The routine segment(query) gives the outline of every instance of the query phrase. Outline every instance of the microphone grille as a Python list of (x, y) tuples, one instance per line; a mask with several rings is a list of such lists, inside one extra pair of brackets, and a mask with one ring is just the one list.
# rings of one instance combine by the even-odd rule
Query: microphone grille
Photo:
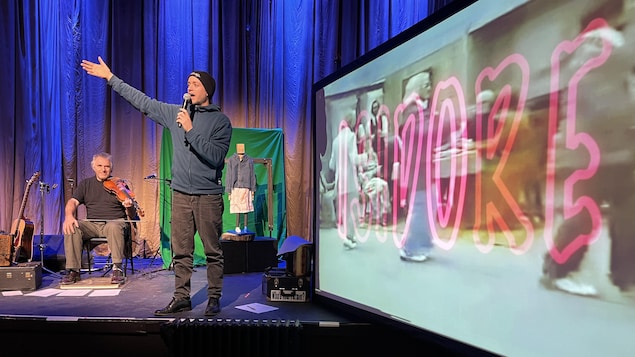
[(183, 100), (185, 101), (189, 101), (191, 98), (189, 94), (190, 93), (184, 93), (183, 96)]

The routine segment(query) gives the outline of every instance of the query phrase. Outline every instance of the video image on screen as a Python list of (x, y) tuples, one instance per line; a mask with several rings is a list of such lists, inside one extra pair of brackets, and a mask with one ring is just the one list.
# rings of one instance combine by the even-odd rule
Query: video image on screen
[(433, 26), (424, 21), (416, 28), (314, 85), (315, 243), (315, 296), (319, 301), (332, 302), (404, 327), (410, 331), (430, 332), (490, 353), (511, 356), (626, 356), (635, 351), (635, 85), (635, 0), (481, 0), (464, 5)]

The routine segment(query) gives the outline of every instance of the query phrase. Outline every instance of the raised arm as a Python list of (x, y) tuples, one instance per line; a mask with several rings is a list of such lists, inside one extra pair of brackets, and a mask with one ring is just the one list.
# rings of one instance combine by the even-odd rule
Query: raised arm
[(107, 81), (110, 80), (113, 74), (107, 64), (103, 60), (99, 55), (98, 60), (99, 63), (95, 63), (87, 60), (82, 60), (81, 67), (90, 75), (97, 77), (106, 79)]

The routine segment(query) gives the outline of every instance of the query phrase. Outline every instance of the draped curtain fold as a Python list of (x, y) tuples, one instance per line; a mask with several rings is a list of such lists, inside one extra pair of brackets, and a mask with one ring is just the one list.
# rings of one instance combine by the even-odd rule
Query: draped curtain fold
[(301, 1), (213, 0), (169, 1), (149, 0), (127, 1), (90, 1), (8, 0), (0, 2), (0, 54), (4, 60), (0, 70), (1, 105), (0, 110), (0, 158), (3, 164), (0, 175), (0, 231), (7, 232), (18, 214), (25, 192), (25, 182), (36, 170), (41, 172), (41, 180), (30, 189), (24, 213), (35, 224), (37, 234), (61, 234), (65, 203), (77, 181), (93, 175), (90, 164), (93, 154), (102, 151), (111, 152), (114, 162), (113, 175), (128, 179), (146, 215), (140, 228), (141, 245), (152, 252), (159, 247), (162, 203), (161, 181), (143, 179), (151, 173), (167, 178), (170, 172), (160, 165), (160, 150), (172, 145), (162, 129), (112, 92), (103, 80), (86, 75), (78, 64), (83, 58), (95, 61), (101, 56), (117, 76), (156, 99), (173, 103), (181, 103), (189, 72), (195, 69), (209, 71), (218, 83), (212, 101), (219, 104), (237, 128), (282, 129), (284, 136), (284, 168), (286, 175), (287, 233), (311, 239), (312, 211), (311, 85), (423, 19), (433, 5), (415, 0)]

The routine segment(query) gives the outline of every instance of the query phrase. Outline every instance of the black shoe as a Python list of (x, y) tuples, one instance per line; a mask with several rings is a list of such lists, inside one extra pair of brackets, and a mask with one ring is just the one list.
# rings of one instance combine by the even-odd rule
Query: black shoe
[(73, 284), (81, 280), (80, 273), (76, 271), (70, 270), (63, 278), (61, 282), (62, 285), (68, 285)]
[(169, 304), (165, 308), (155, 311), (154, 314), (156, 316), (162, 316), (171, 315), (175, 313), (186, 311), (190, 311), (192, 309), (191, 304), (191, 300), (188, 298), (179, 299), (173, 298)]
[(215, 298), (210, 298), (207, 305), (205, 312), (205, 316), (213, 316), (219, 313), (221, 309), (220, 308), (219, 300)]

